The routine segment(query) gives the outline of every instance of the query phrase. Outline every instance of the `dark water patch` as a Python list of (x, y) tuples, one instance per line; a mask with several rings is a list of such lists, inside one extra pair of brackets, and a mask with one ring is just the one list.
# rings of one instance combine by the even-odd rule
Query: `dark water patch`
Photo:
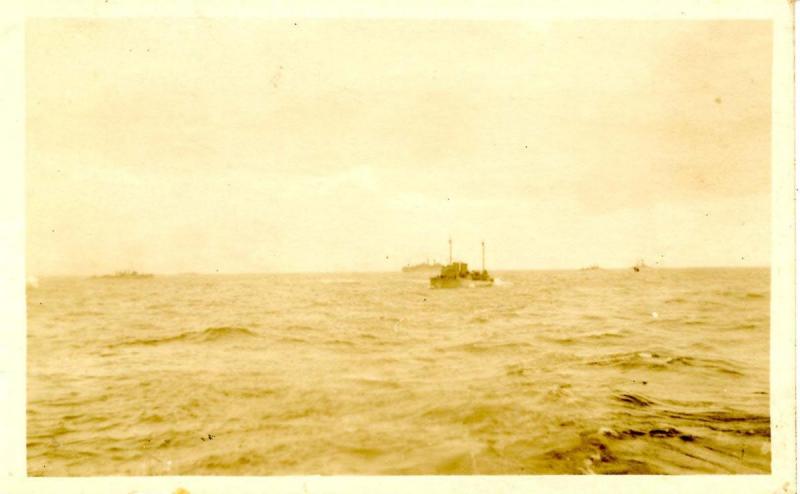
[(640, 395), (630, 394), (622, 394), (615, 396), (615, 399), (622, 402), (627, 403), (640, 407), (646, 407), (653, 406), (654, 402), (645, 397)]
[[(585, 430), (581, 432), (577, 441), (572, 447), (561, 448), (548, 451), (545, 456), (557, 462), (559, 473), (623, 474), (646, 473), (667, 473), (664, 469), (669, 470), (681, 465), (683, 470), (697, 468), (696, 461), (713, 464), (716, 470), (723, 469), (723, 465), (711, 459), (699, 457), (701, 450), (714, 450), (714, 445), (703, 438), (671, 426), (614, 429), (603, 426), (597, 430)], [(730, 451), (720, 451), (728, 456), (732, 456)], [(660, 452), (657, 456), (653, 456), (656, 451)]]
[(768, 416), (719, 411), (695, 412), (682, 412), (671, 410), (666, 410), (661, 415), (708, 429), (719, 433), (732, 434), (739, 436), (749, 436), (767, 438), (771, 438), (770, 420)]
[(652, 429), (648, 433), (650, 437), (661, 438), (670, 438), (677, 437), (683, 435), (688, 438), (692, 436), (684, 435), (683, 433), (674, 428), (671, 427), (663, 429), (658, 428)]
[(740, 423), (770, 424), (770, 416), (751, 414), (745, 412), (729, 411), (708, 411), (706, 412), (699, 412), (689, 413), (673, 412), (673, 416), (705, 422)]
[(634, 438), (641, 437), (647, 435), (647, 432), (642, 431), (634, 429), (627, 429), (617, 433), (610, 433), (607, 431), (603, 431), (604, 435), (611, 437), (620, 438)]

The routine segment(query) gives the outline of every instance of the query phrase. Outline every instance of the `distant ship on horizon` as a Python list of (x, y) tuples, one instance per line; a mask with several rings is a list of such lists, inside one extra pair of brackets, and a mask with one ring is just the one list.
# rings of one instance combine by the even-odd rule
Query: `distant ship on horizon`
[(141, 273), (134, 270), (124, 270), (122, 271), (118, 271), (112, 274), (108, 274), (96, 276), (91, 277), (93, 278), (110, 279), (136, 279), (151, 278), (155, 275), (148, 273)]
[(426, 260), (426, 262), (413, 265), (407, 265), (402, 268), (402, 273), (434, 273), (439, 271), (443, 266), (443, 265), (435, 261), (432, 263)]
[(639, 259), (639, 261), (634, 265), (633, 269), (635, 272), (639, 272), (643, 269), (649, 267), (645, 263), (643, 259)]

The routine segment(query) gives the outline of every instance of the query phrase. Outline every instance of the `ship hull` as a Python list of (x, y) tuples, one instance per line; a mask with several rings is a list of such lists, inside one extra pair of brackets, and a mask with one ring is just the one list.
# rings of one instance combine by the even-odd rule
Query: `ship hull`
[(493, 280), (475, 280), (459, 278), (431, 278), (430, 283), (431, 288), (441, 289), (462, 288), (480, 288), (491, 287), (493, 284)]

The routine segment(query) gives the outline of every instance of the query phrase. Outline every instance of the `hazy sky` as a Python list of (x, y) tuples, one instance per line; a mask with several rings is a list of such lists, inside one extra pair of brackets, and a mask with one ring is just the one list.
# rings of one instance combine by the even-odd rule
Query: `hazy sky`
[(480, 240), (487, 241), (487, 268), (555, 268), (588, 265), (629, 266), (639, 258), (669, 266), (770, 264), (770, 119), (771, 25), (766, 22), (726, 21), (530, 23), (446, 21), (268, 21), (140, 20), (40, 20), (27, 25), (28, 270), (32, 274), (98, 273), (123, 269), (159, 272), (224, 272), (393, 270), (408, 262), (447, 257), (447, 236), (453, 236), (455, 256), (474, 265), (480, 262)]

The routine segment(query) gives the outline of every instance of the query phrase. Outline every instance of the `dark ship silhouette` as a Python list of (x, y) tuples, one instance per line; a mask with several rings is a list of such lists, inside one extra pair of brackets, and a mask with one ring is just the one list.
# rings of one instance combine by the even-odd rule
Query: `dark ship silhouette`
[(443, 266), (443, 265), (437, 262), (431, 263), (427, 261), (425, 263), (421, 263), (413, 265), (407, 265), (402, 268), (402, 273), (435, 273), (439, 271)]
[(93, 276), (92, 278), (110, 279), (136, 279), (151, 278), (155, 275), (147, 273), (140, 273), (131, 269), (126, 271), (118, 271), (112, 274), (109, 274), (97, 276)]
[(485, 269), (485, 247), (484, 242), (481, 243), (482, 251), (482, 270), (469, 271), (467, 263), (457, 261), (452, 262), (452, 241), (450, 238), (449, 243), (449, 265), (441, 267), (440, 275), (430, 278), (430, 284), (431, 288), (450, 288), (473, 287), (489, 287), (493, 285), (494, 280)]

